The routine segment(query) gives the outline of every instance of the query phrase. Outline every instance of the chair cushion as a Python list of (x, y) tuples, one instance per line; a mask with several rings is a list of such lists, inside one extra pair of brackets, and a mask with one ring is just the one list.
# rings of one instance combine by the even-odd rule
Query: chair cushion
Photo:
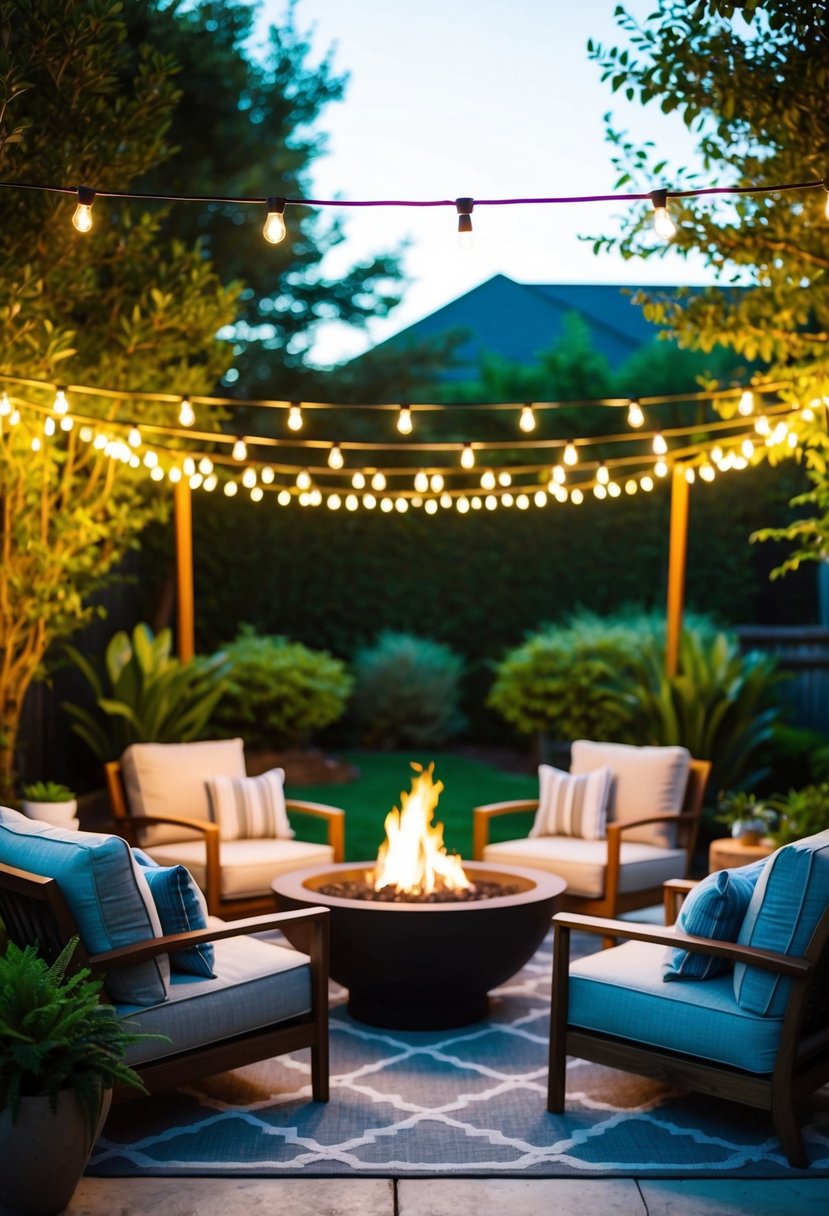
[(241, 777), (209, 776), (205, 782), (211, 820), (219, 825), (221, 839), (226, 841), (261, 838), (292, 838), (294, 834), (287, 817), (284, 794), (284, 769), (276, 768), (255, 777)]
[[(223, 899), (245, 898), (271, 894), (271, 880), (281, 873), (314, 865), (333, 863), (333, 849), (328, 845), (310, 843), (305, 841), (277, 839), (257, 839), (222, 842), (220, 849), (221, 868), (220, 875), (220, 894)], [(147, 851), (161, 865), (185, 865), (202, 890), (206, 887), (205, 847), (201, 841), (189, 841), (155, 847)]]
[(631, 941), (570, 963), (569, 1021), (572, 1026), (583, 1027), (627, 1039), (742, 1068), (752, 1073), (767, 1074), (773, 1070), (783, 1020), (761, 1017), (742, 1008), (735, 999), (731, 975), (718, 976), (705, 982), (663, 984), (664, 946)]
[[(568, 894), (598, 899), (604, 895), (607, 858), (606, 841), (589, 841), (574, 837), (549, 837), (526, 838), (489, 845), (484, 849), (484, 861), (549, 870), (566, 880)], [(648, 890), (661, 884), (669, 878), (684, 877), (686, 867), (685, 850), (665, 849), (650, 845), (623, 841), (621, 845), (619, 891), (625, 893)]]
[[(207, 927), (207, 906), (203, 895), (187, 869), (181, 865), (162, 867), (140, 849), (133, 849), (133, 854), (147, 880), (159, 917), (163, 935), (182, 933)], [(171, 972), (182, 971), (207, 978), (214, 977), (214, 949), (212, 943), (203, 943), (170, 954)]]
[(134, 1065), (249, 1032), (309, 1012), (311, 1008), (310, 970), (308, 955), (247, 936), (240, 936), (215, 942), (216, 978), (209, 980), (179, 973), (173, 976), (168, 1000), (149, 1009), (118, 1005), (118, 1013), (130, 1018), (130, 1029), (137, 1033), (155, 1033), (168, 1036), (170, 1041), (152, 1040), (132, 1044), (126, 1051), (126, 1063)]
[[(782, 847), (767, 860), (754, 892), (737, 939), (739, 943), (795, 956), (802, 955), (829, 903), (829, 830)], [(786, 1007), (792, 980), (745, 964), (736, 964), (733, 978), (736, 1000), (742, 1008), (771, 1017), (781, 1017)]]
[[(681, 810), (690, 767), (690, 753), (684, 747), (642, 747), (621, 744), (576, 740), (571, 746), (571, 773), (582, 774), (607, 765), (613, 774), (607, 813), (608, 822), (627, 822), (651, 816), (678, 814)], [(670, 847), (675, 843), (675, 832), (669, 825), (655, 824), (631, 830), (624, 839)]]
[(605, 766), (583, 775), (573, 775), (543, 763), (539, 768), (539, 805), (530, 833), (530, 837), (563, 835), (598, 840), (605, 837), (606, 811), (612, 772)]
[[(757, 882), (765, 864), (763, 859), (749, 866), (720, 870), (703, 879), (689, 894), (683, 903), (677, 921), (677, 928), (685, 933), (710, 939), (736, 942), (741, 927)], [(663, 979), (667, 981), (708, 979), (732, 971), (733, 964), (728, 960), (683, 949), (669, 950), (663, 971)]]
[[(121, 767), (130, 813), (137, 815), (177, 815), (209, 821), (211, 817), (204, 779), (211, 776), (245, 777), (243, 742), (241, 738), (221, 740), (186, 743), (138, 743), (127, 748), (121, 758)], [(146, 846), (171, 840), (194, 839), (193, 834), (168, 825), (142, 829), (141, 844)]]
[[(122, 837), (62, 829), (28, 818), (8, 808), (0, 807), (0, 861), (41, 876), (55, 879), (69, 907), (87, 953), (96, 954), (161, 935), (161, 925), (146, 879)], [(129, 967), (110, 970), (105, 979), (105, 990), (113, 1001), (126, 1001), (138, 1005), (150, 1005), (166, 999), (170, 974), (168, 957), (164, 956)]]

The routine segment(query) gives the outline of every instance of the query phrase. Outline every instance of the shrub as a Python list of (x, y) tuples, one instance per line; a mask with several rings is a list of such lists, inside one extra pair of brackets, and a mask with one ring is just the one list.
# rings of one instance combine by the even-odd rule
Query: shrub
[(627, 613), (606, 620), (585, 612), (572, 616), (561, 626), (549, 626), (528, 638), (521, 646), (509, 652), (496, 668), (496, 676), (486, 702), (520, 733), (528, 735), (545, 733), (557, 740), (570, 741), (580, 737), (611, 741), (634, 742), (634, 711), (620, 692), (631, 673), (633, 659), (643, 644), (643, 630), (651, 629), (651, 618)]
[(249, 748), (297, 746), (307, 743), (310, 735), (337, 720), (343, 713), (353, 682), (342, 661), (323, 651), (317, 651), (279, 636), (257, 635), (252, 627), (244, 624), (235, 640), (224, 648), (222, 653), (229, 663), (229, 672), (225, 680), (224, 695), (211, 721), (224, 732), (239, 733)]
[(779, 813), (779, 821), (777, 827), (770, 833), (778, 845), (781, 846), (825, 830), (829, 827), (829, 784), (823, 783), (798, 789), (791, 789), (787, 795), (775, 797), (774, 804)]
[(353, 665), (356, 682), (352, 711), (361, 731), (361, 740), (366, 746), (390, 749), (409, 746), (423, 747), (439, 745), (463, 728), (464, 720), (459, 709), (460, 682), (463, 672), (463, 660), (448, 645), (404, 633), (385, 631), (379, 635), (373, 646), (362, 649), (356, 654)]
[(103, 677), (90, 661), (71, 645), (65, 645), (65, 652), (82, 673), (94, 693), (97, 714), (71, 702), (62, 705), (73, 719), (73, 731), (85, 741), (98, 759), (104, 762), (120, 757), (126, 747), (135, 742), (187, 742), (201, 737), (223, 691), (222, 679), (228, 668), (224, 656), (197, 657), (184, 664), (173, 656), (171, 630), (164, 628), (156, 637), (148, 625), (140, 623), (133, 630), (132, 639), (122, 630), (112, 637), (105, 651)]

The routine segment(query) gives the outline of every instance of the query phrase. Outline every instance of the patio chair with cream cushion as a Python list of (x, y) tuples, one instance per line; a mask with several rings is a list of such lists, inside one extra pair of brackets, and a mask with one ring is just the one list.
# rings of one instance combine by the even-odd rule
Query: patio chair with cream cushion
[[(476, 859), (553, 871), (568, 882), (563, 908), (612, 918), (662, 901), (662, 884), (669, 879), (686, 877), (692, 861), (710, 762), (693, 759), (684, 747), (644, 747), (579, 740), (572, 744), (570, 773), (544, 765), (539, 766), (540, 791), (538, 799), (497, 803), (473, 809), (473, 854)], [(528, 837), (489, 844), (490, 826), (493, 819), (510, 813), (535, 811), (535, 819)]]
[[(132, 844), (138, 844), (160, 866), (184, 865), (205, 895), (210, 914), (232, 919), (274, 909), (271, 880), (287, 871), (344, 860), (344, 811), (318, 803), (284, 799), (283, 770), (277, 769), (253, 778), (246, 775), (243, 740), (235, 739), (187, 743), (138, 743), (127, 748), (119, 761), (106, 764), (106, 778), (117, 831)], [(322, 818), (327, 826), (327, 843), (319, 844), (297, 839), (288, 816), (297, 813)]]

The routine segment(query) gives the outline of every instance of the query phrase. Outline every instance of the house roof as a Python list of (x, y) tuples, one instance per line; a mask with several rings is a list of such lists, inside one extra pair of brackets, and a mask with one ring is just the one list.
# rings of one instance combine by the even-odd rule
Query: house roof
[[(654, 338), (658, 329), (644, 319), (640, 309), (632, 304), (633, 288), (622, 285), (592, 284), (520, 284), (502, 274), (498, 274), (378, 345), (403, 347), (456, 330), (464, 330), (469, 335), (456, 350), (457, 365), (446, 370), (446, 379), (462, 379), (479, 366), (483, 354), (493, 355), (515, 364), (532, 365), (541, 352), (553, 346), (563, 333), (566, 315), (577, 312), (589, 327), (594, 348), (606, 358), (612, 369), (618, 367), (627, 357)], [(678, 288), (661, 286), (642, 289), (672, 293)]]

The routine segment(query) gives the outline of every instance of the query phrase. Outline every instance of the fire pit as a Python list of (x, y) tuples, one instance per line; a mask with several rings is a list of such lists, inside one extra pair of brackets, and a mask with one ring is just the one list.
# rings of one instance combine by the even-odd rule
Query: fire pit
[[(425, 1030), (461, 1026), (486, 1017), (489, 991), (520, 970), (541, 944), (566, 883), (553, 874), (514, 867), (481, 864), (464, 865), (442, 847), (442, 826), (430, 824), (442, 784), (431, 782), (431, 767), (414, 780), (411, 795), (401, 795), (402, 811), (392, 810), (386, 821), (387, 838), (374, 865), (368, 861), (296, 871), (276, 878), (272, 884), (281, 911), (317, 905), (329, 907), (331, 922), (331, 976), (349, 990), (348, 1011), (359, 1021), (383, 1027)], [(405, 882), (393, 877), (387, 866), (404, 855)], [(474, 898), (477, 885), (486, 889), (485, 898)]]

